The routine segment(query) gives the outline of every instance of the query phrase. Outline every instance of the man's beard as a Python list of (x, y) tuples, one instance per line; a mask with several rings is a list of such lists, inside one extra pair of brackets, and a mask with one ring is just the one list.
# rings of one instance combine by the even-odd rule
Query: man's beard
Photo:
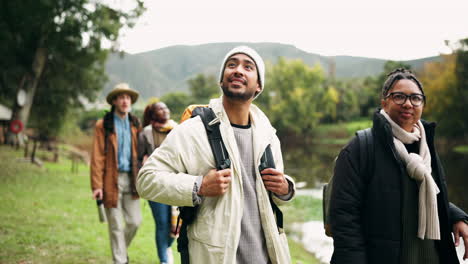
[(227, 85), (222, 85), (223, 94), (227, 97), (234, 100), (244, 101), (248, 101), (249, 100), (255, 96), (255, 91), (250, 92), (250, 91), (247, 90), (246, 92), (234, 92), (230, 91)]
[(125, 115), (129, 113), (131, 111), (131, 107), (124, 108), (123, 110), (120, 108), (119, 107), (115, 107), (114, 111), (121, 115)]

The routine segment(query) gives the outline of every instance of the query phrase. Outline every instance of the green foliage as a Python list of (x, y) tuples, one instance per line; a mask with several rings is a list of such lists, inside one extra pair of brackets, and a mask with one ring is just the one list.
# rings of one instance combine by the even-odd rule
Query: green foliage
[(217, 97), (220, 95), (220, 90), (219, 85), (214, 76), (210, 75), (211, 76), (206, 76), (202, 74), (198, 74), (193, 78), (188, 80), (190, 94), (192, 99), (195, 104), (209, 104), (209, 99)]
[(348, 133), (349, 136), (353, 136), (358, 130), (362, 130), (367, 128), (372, 127), (372, 119), (364, 118), (366, 119), (357, 120), (350, 122), (345, 123), (345, 128)]
[(326, 90), (321, 100), (321, 104), (323, 107), (323, 116), (322, 121), (324, 121), (333, 122), (337, 120), (337, 109), (338, 105), (340, 102), (340, 95), (338, 91), (335, 87), (331, 86), (329, 86)]
[(461, 146), (456, 146), (453, 150), (458, 153), (463, 154), (468, 154), (468, 145), (459, 145)]
[(110, 110), (110, 108), (107, 110), (95, 110), (97, 109), (86, 111), (82, 111), (78, 113), (79, 115), (78, 126), (83, 130), (87, 130), (93, 128), (96, 121), (104, 117), (106, 111)]
[(288, 61), (282, 58), (280, 58), (277, 64), (267, 66), (266, 86), (265, 91), (256, 102), (268, 115), (274, 127), (278, 130), (280, 134), (285, 134), (289, 132), (300, 134), (310, 133), (318, 123), (323, 114), (323, 110), (319, 103), (324, 93), (324, 84), (325, 76), (319, 65), (311, 68), (299, 60), (294, 60)]
[(454, 105), (453, 105), (456, 116), (451, 116), (452, 119), (456, 119), (459, 121), (453, 125), (455, 125), (453, 133), (457, 136), (464, 137), (468, 137), (468, 119), (466, 113), (468, 102), (468, 42), (468, 38), (459, 41), (459, 46), (455, 53), (456, 55), (456, 63), (455, 74), (457, 81), (456, 90), (456, 94), (454, 98)]
[(214, 76), (206, 76), (202, 74), (198, 74), (193, 78), (188, 80), (190, 94), (182, 92), (174, 92), (168, 93), (161, 97), (161, 101), (165, 102), (171, 112), (172, 118), (178, 121), (186, 107), (192, 104), (208, 104), (210, 99), (213, 98), (218, 97), (220, 93), (219, 85), (216, 80)]
[(438, 129), (443, 135), (460, 139), (468, 137), (468, 121), (466, 107), (468, 104), (468, 91), (466, 88), (468, 84), (468, 39), (464, 39), (459, 41), (452, 54), (443, 56), (444, 60), (440, 62), (427, 63), (424, 68), (420, 76), (423, 84), (427, 99), (424, 111), (423, 117), (427, 119), (431, 119), (438, 122)]
[(192, 99), (190, 96), (183, 92), (171, 92), (173, 93), (168, 93), (162, 97), (161, 96), (161, 101), (165, 103), (167, 105), (171, 112), (171, 118), (178, 122), (182, 114), (186, 107), (192, 103)]
[[(145, 9), (141, 0), (132, 0), (133, 7), (129, 10), (94, 1), (86, 0), (77, 1), (71, 0), (47, 1), (37, 1), (29, 0), (20, 2), (2, 1), (0, 5), (0, 50), (4, 54), (8, 54), (0, 62), (2, 73), (1, 84), (11, 89), (9, 93), (0, 93), (2, 97), (8, 97), (10, 101), (15, 99), (17, 88), (33, 81), (36, 84), (25, 87), (37, 87), (36, 95), (33, 88), (30, 92), (34, 98), (32, 110), (37, 128), (41, 134), (49, 136), (57, 135), (68, 111), (81, 105), (80, 96), (84, 97), (92, 101), (107, 80), (104, 67), (109, 50), (102, 47), (102, 41), (107, 41), (112, 44), (110, 50), (115, 50), (115, 43), (119, 35), (120, 28), (131, 27)], [(42, 71), (38, 69), (36, 63), (41, 63), (45, 65)], [(44, 56), (38, 59), (39, 50)]]
[(350, 81), (348, 82), (341, 82), (337, 83), (338, 92), (340, 96), (340, 99), (336, 107), (337, 114), (336, 121), (349, 121), (360, 117), (360, 110), (359, 99), (362, 94), (361, 87), (357, 85), (356, 81)]

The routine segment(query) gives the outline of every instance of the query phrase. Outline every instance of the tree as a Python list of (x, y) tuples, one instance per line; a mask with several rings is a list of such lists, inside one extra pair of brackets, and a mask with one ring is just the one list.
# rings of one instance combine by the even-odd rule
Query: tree
[(161, 97), (161, 101), (165, 103), (171, 112), (171, 116), (175, 121), (179, 120), (183, 112), (188, 105), (192, 104), (191, 97), (185, 93), (183, 92), (171, 92), (173, 93), (168, 93)]
[(455, 52), (456, 56), (456, 63), (455, 74), (457, 81), (456, 86), (455, 109), (453, 110), (457, 111), (457, 116), (456, 116), (461, 124), (457, 127), (456, 135), (461, 137), (468, 138), (468, 120), (467, 116), (468, 108), (468, 47), (468, 38), (464, 38), (458, 42), (458, 47)]
[(359, 99), (362, 94), (361, 90), (362, 88), (360, 80), (349, 80), (347, 81), (340, 81), (336, 82), (336, 86), (339, 96), (339, 101), (336, 106), (336, 121), (349, 121), (360, 117), (360, 110)]
[(310, 67), (300, 60), (292, 60), (288, 61), (280, 57), (276, 65), (269, 65), (267, 73), (267, 87), (264, 94), (259, 97), (257, 104), (268, 113), (270, 120), (279, 133), (285, 135), (289, 133), (304, 135), (312, 132), (323, 115), (322, 108), (320, 102), (325, 90), (324, 85), (325, 78), (324, 73), (320, 66)]
[(438, 122), (438, 130), (444, 135), (452, 138), (465, 139), (468, 137), (468, 120), (467, 116), (468, 92), (467, 88), (468, 86), (468, 39), (464, 39), (459, 41), (453, 49), (452, 54), (447, 55), (443, 55), (443, 60), (439, 62), (426, 63), (423, 70), (419, 76), (424, 88), (427, 99), (423, 115)]
[[(28, 0), (20, 2), (6, 1), (0, 1), (0, 50), (4, 54), (9, 54), (0, 62), (2, 88), (14, 89), (15, 93), (7, 92), (2, 92), (3, 96), (10, 96), (22, 90), (26, 93), (26, 103), (22, 106), (15, 103), (13, 107), (13, 119), (18, 119), (27, 125), (31, 108), (37, 94), (61, 97), (53, 100), (55, 106), (63, 103), (62, 110), (78, 102), (78, 95), (93, 99), (102, 86), (106, 79), (104, 72), (104, 62), (109, 51), (116, 50), (116, 43), (121, 28), (133, 26), (135, 21), (144, 11), (142, 0), (131, 0), (134, 5), (130, 10), (123, 10), (98, 1), (84, 0), (59, 0), (53, 1), (47, 0), (41, 1)], [(45, 109), (39, 105), (34, 108), (38, 111), (50, 112), (51, 105), (46, 104), (52, 102), (50, 98), (41, 105), (50, 109)], [(103, 40), (113, 44), (109, 49), (104, 49), (101, 44)], [(52, 116), (57, 117), (62, 112), (51, 112)]]
[(189, 90), (195, 104), (204, 104), (208, 103), (209, 99), (217, 97), (220, 95), (220, 91), (219, 84), (216, 80), (214, 76), (210, 75), (211, 76), (206, 76), (202, 74), (197, 74), (193, 79), (188, 80)]
[(323, 112), (322, 113), (322, 120), (324, 120), (328, 122), (333, 122), (337, 121), (337, 107), (340, 102), (340, 95), (338, 91), (335, 87), (331, 86), (329, 86), (326, 90), (322, 98), (321, 103)]

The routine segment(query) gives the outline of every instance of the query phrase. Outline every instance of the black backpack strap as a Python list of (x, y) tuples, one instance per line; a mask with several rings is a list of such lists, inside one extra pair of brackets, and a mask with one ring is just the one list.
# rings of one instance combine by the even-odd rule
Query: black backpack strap
[(216, 169), (219, 170), (225, 169), (230, 167), (231, 163), (229, 156), (224, 143), (222, 139), (220, 130), (219, 128), (220, 122), (213, 111), (210, 107), (196, 107), (192, 112), (192, 117), (199, 115), (205, 127), (210, 145), (215, 159), (216, 165)]
[(372, 128), (368, 128), (366, 129), (357, 131), (356, 134), (358, 138), (359, 142), (360, 154), (360, 170), (364, 171), (368, 181), (374, 170), (374, 145)]
[[(208, 107), (198, 107), (193, 109), (191, 117), (200, 116), (201, 120), (204, 125), (208, 138), (208, 140), (214, 156), (217, 170), (229, 168), (231, 164), (228, 153), (222, 139), (219, 127), (220, 123), (212, 109)], [(179, 217), (183, 220), (179, 236), (177, 240), (178, 245), (177, 246), (181, 256), (181, 264), (190, 264), (188, 245), (187, 228), (195, 219), (198, 208), (198, 206), (193, 207), (179, 207), (180, 212)], [(177, 225), (179, 225), (179, 219)]]
[(104, 142), (104, 153), (107, 153), (108, 147), (108, 138), (110, 134), (114, 132), (114, 115), (112, 111), (108, 112), (107, 111), (103, 118), (103, 125), (105, 133)]
[[(229, 168), (231, 164), (227, 150), (221, 136), (220, 130), (219, 128), (220, 122), (211, 108), (207, 107), (197, 107), (192, 112), (192, 118), (199, 115), (205, 127), (210, 145), (214, 156), (217, 170)], [(197, 207), (180, 207), (180, 213), (179, 217), (183, 220), (178, 240), (178, 250), (181, 255), (181, 264), (189, 264), (188, 240), (187, 233), (187, 226), (193, 222), (196, 216)], [(261, 158), (261, 163), (259, 167), (260, 171), (267, 168), (275, 168), (275, 165), (270, 145), (268, 145)], [(283, 215), (281, 211), (273, 201), (271, 191), (269, 197), (272, 208), (276, 216), (277, 224), (281, 231), (283, 228)]]
[[(259, 166), (259, 170), (260, 172), (265, 169), (270, 168), (275, 168), (275, 165), (273, 156), (270, 145), (268, 145), (263, 154), (261, 158), (261, 161)], [(272, 192), (269, 192), (269, 198), (272, 209), (276, 217), (276, 221), (279, 231), (282, 232), (283, 226), (283, 214), (279, 207), (274, 202), (272, 196)]]
[[(188, 242), (187, 229), (188, 223), (184, 220), (180, 229), (179, 237), (177, 239), (177, 249), (180, 254), (181, 258), (181, 264), (190, 264), (189, 254), (188, 247)], [(179, 225), (179, 219), (181, 218), (179, 214), (179, 217), (177, 223), (177, 228)], [(185, 207), (183, 208), (187, 208), (189, 207)], [(180, 206), (179, 209), (181, 209)], [(182, 214), (182, 209), (181, 212)]]

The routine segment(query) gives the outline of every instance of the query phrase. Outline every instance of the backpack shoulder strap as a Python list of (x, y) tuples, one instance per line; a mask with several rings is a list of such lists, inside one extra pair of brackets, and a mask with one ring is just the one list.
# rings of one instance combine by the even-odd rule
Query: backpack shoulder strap
[(360, 168), (365, 174), (367, 178), (366, 180), (369, 180), (369, 178), (372, 174), (374, 170), (374, 148), (373, 131), (371, 127), (366, 129), (357, 131), (356, 134), (358, 138), (360, 151)]
[(191, 118), (193, 113), (192, 113), (195, 108), (202, 107), (208, 107), (208, 105), (194, 104), (192, 104), (185, 108), (185, 109), (182, 115), (179, 123), (182, 123), (186, 120)]
[(261, 158), (261, 161), (259, 167), (259, 171), (261, 171), (267, 168), (275, 168), (275, 165), (273, 156), (272, 152), (271, 147), (272, 146), (268, 145), (263, 154)]
[(134, 115), (130, 113), (128, 113), (129, 120), (131, 125), (132, 125), (139, 130), (141, 125), (140, 122), (140, 121), (137, 116)]
[(231, 163), (229, 156), (221, 136), (220, 130), (219, 128), (220, 122), (219, 120), (211, 108), (207, 107), (198, 107), (192, 110), (192, 118), (199, 115), (205, 127), (210, 145), (215, 159), (216, 165), (217, 170), (225, 169), (230, 167)]
[(108, 138), (110, 134), (114, 132), (114, 121), (113, 112), (108, 112), (104, 115), (103, 120), (103, 125), (105, 133), (104, 142), (104, 153), (107, 153), (108, 147)]
[[(271, 145), (268, 145), (263, 154), (260, 161), (259, 170), (260, 172), (265, 169), (268, 168), (276, 168), (271, 148)], [(282, 232), (283, 228), (283, 214), (280, 208), (274, 202), (272, 196), (272, 192), (269, 192), (269, 198), (272, 209), (276, 217), (276, 220), (277, 226), (280, 232)]]

